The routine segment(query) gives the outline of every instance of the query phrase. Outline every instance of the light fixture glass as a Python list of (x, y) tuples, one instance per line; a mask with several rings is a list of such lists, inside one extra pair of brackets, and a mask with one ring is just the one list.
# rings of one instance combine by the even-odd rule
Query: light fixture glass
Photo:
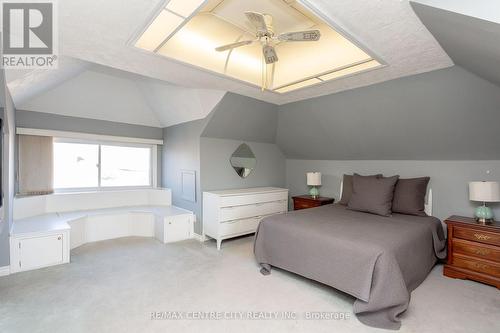
[(284, 93), (305, 87), (323, 82), (317, 78), (313, 78), (311, 79), (305, 80), (291, 85), (276, 89), (275, 91), (279, 93)]
[[(279, 93), (283, 93), (376, 68), (384, 66), (364, 48), (353, 42), (353, 38), (344, 35), (297, 1), (241, 0), (171, 0), (138, 40), (136, 46), (163, 56), (210, 71)], [(248, 21), (245, 15), (246, 10), (267, 13), (273, 17), (273, 25), (277, 34), (300, 30), (315, 29), (321, 32), (321, 40), (314, 42), (274, 42), (279, 61), (271, 66), (266, 66), (263, 61), (262, 40), (232, 50), (217, 52), (214, 48), (234, 42), (256, 40), (255, 29)]]
[(184, 17), (185, 18), (189, 17), (195, 10), (205, 2), (205, 0), (170, 0), (166, 7), (166, 9), (167, 9), (175, 13)]
[(153, 51), (172, 33), (181, 25), (184, 20), (180, 17), (166, 10), (162, 10), (159, 15), (155, 18), (151, 24), (144, 32), (136, 42), (135, 46), (149, 51)]
[(349, 67), (318, 77), (322, 80), (325, 81), (331, 80), (348, 75), (376, 68), (381, 66), (381, 64), (375, 60), (372, 60), (367, 62)]

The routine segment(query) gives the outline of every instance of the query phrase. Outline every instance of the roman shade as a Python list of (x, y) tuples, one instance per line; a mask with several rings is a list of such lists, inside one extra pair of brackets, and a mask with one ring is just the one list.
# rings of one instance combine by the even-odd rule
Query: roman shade
[(53, 137), (44, 136), (19, 135), (19, 168), (18, 172), (19, 186), (18, 194), (25, 195), (40, 195), (53, 193)]

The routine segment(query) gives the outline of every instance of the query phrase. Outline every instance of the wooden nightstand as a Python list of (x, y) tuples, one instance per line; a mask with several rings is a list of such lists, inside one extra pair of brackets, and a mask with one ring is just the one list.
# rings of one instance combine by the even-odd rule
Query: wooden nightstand
[(324, 197), (319, 197), (313, 198), (312, 196), (308, 195), (304, 195), (302, 196), (296, 196), (292, 197), (294, 204), (294, 210), (298, 210), (303, 209), (316, 207), (324, 205), (331, 204), (334, 202), (334, 198)]
[(444, 267), (443, 274), (448, 277), (474, 280), (495, 286), (500, 289), (500, 222), (494, 222), (488, 225), (483, 225), (476, 223), (475, 219), (466, 217), (456, 216), (452, 216), (445, 221), (448, 227), (448, 254), (447, 263)]

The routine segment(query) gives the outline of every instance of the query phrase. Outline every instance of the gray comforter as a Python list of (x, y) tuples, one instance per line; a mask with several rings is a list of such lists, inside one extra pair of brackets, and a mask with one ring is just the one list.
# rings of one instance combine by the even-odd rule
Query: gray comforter
[(353, 311), (361, 322), (371, 326), (390, 329), (398, 329), (401, 324), (398, 316), (407, 309), (410, 299), (410, 292), (424, 280), (438, 259), (442, 259), (446, 257), (444, 232), (440, 221), (433, 217), (421, 217), (398, 214), (387, 217), (347, 210), (344, 206), (334, 204), (267, 217), (260, 223), (255, 239), (254, 252), (263, 274), (269, 274), (272, 266), (281, 268), (328, 285), (356, 297)]

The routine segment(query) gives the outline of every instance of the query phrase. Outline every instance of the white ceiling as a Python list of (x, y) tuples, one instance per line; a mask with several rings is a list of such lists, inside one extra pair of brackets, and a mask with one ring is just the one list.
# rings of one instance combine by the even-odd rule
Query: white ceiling
[[(46, 112), (54, 109), (46, 103), (64, 104), (64, 99), (49, 100), (56, 97), (53, 91), (68, 93), (64, 85), (92, 90), (91, 81), (112, 81), (116, 73), (101, 73), (87, 69), (89, 62), (159, 80), (150, 86), (154, 93), (157, 84), (166, 86), (161, 94), (146, 100), (147, 108), (154, 109), (155, 115), (136, 116), (131, 114), (127, 116), (107, 115), (107, 111), (94, 105), (99, 112), (91, 110), (91, 105), (84, 107), (88, 100), (79, 107), (67, 100), (66, 107), (79, 112), (79, 116), (107, 118), (119, 118), (126, 122), (138, 122), (162, 126), (198, 117), (217, 102), (208, 103), (208, 108), (204, 99), (214, 101), (226, 91), (238, 93), (276, 104), (282, 104), (368, 85), (397, 78), (451, 66), (453, 63), (416, 16), (406, 0), (307, 0), (309, 7), (324, 16), (325, 20), (335, 23), (384, 60), (388, 67), (285, 94), (262, 92), (259, 88), (139, 50), (129, 45), (132, 38), (136, 36), (160, 6), (166, 3), (162, 0), (65, 0), (58, 2), (59, 16), (60, 54), (76, 59), (63, 59), (58, 70), (47, 71), (21, 72), (7, 71), (7, 77), (16, 106), (44, 107)], [(185, 113), (182, 98), (172, 99), (165, 96), (182, 96), (183, 89), (194, 89), (202, 106)], [(153, 93), (137, 83), (139, 91), (123, 98), (133, 99), (138, 94), (145, 96)], [(113, 89), (108, 85), (102, 84), (102, 89)], [(116, 91), (119, 97), (124, 92)]]
[[(78, 117), (158, 127), (162, 128), (181, 123), (206, 117), (222, 98), (225, 93), (220, 91), (201, 89), (184, 88), (166, 83), (162, 81), (108, 68), (98, 65), (84, 64), (80, 61), (69, 59), (65, 59), (67, 69), (63, 72), (71, 72), (75, 74), (69, 78), (64, 77), (64, 82), (52, 87), (47, 86), (57, 81), (52, 76), (45, 80), (43, 75), (22, 77), (12, 82), (12, 86), (18, 88), (12, 89), (13, 99), (17, 100), (16, 108), (23, 110), (34, 111)], [(25, 96), (34, 94), (33, 90), (20, 90), (21, 84), (32, 78), (41, 86), (49, 87), (43, 91), (37, 91), (37, 96), (25, 101)]]

